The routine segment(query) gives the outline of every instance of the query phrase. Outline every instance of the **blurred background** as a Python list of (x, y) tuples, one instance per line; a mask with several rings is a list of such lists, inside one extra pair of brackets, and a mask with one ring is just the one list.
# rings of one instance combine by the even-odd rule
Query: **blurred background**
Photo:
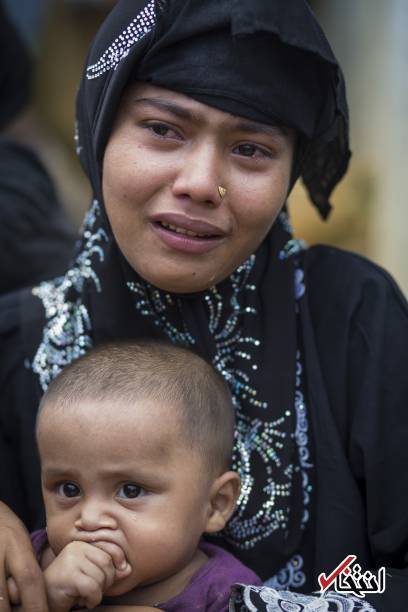
[[(328, 222), (322, 222), (310, 204), (301, 186), (296, 187), (290, 198), (290, 208), (296, 235), (310, 243), (327, 243), (354, 251), (374, 260), (392, 273), (406, 294), (408, 290), (407, 180), (408, 166), (408, 0), (315, 0), (310, 2), (320, 21), (345, 72), (350, 109), (353, 158), (348, 175), (336, 189), (333, 198), (334, 209)], [(78, 226), (89, 202), (90, 192), (75, 155), (73, 137), (74, 101), (89, 42), (116, 0), (4, 0), (10, 16), (29, 45), (36, 60), (33, 103), (24, 120), (24, 138), (33, 140), (40, 147), (42, 156), (56, 182), (60, 196), (74, 223)]]

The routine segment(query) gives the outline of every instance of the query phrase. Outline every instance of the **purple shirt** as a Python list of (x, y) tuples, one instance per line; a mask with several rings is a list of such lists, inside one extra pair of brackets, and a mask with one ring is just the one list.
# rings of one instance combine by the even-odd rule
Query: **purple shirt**
[[(261, 580), (248, 568), (232, 555), (220, 547), (201, 541), (199, 547), (208, 557), (208, 562), (199, 569), (183, 592), (164, 603), (160, 603), (155, 606), (165, 612), (228, 612), (231, 587), (236, 583), (248, 585), (262, 585)], [(38, 530), (31, 535), (32, 543), (38, 558), (47, 542), (46, 530)]]

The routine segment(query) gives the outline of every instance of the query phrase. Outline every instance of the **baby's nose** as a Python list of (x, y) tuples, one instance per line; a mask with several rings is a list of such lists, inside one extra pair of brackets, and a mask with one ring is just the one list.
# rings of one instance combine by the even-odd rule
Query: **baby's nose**
[(92, 500), (88, 501), (85, 501), (81, 509), (81, 514), (75, 522), (75, 528), (86, 531), (95, 531), (103, 529), (117, 529), (117, 523), (115, 518), (106, 505), (96, 500)]

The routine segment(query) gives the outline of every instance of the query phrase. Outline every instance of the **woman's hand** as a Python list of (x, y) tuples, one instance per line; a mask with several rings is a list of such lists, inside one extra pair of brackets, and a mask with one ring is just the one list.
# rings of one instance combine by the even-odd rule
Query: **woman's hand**
[(13, 512), (4, 504), (0, 501), (0, 612), (10, 612), (10, 604), (7, 585), (7, 578), (12, 576), (16, 585), (22, 609), (26, 612), (48, 612), (46, 593), (42, 573), (34, 554), (29, 535), (23, 524)]

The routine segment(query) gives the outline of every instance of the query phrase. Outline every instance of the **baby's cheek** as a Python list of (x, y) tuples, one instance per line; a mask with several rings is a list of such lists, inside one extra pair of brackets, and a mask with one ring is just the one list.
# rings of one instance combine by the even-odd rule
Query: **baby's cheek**
[(63, 519), (54, 517), (47, 520), (47, 536), (49, 545), (53, 552), (57, 556), (63, 549), (68, 543), (72, 541), (72, 538), (70, 536), (70, 526)]

